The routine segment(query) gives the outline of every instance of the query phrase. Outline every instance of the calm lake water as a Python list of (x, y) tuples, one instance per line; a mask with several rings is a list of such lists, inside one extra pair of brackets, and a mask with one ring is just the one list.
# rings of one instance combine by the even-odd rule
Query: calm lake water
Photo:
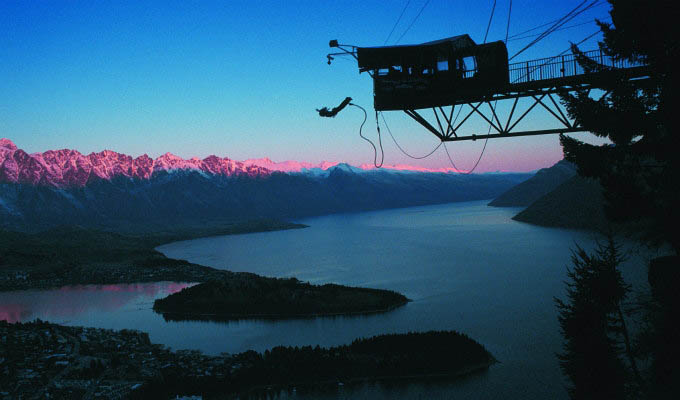
[[(516, 222), (509, 219), (519, 210), (487, 207), (485, 202), (469, 202), (362, 213), (333, 215), (298, 221), (310, 225), (307, 229), (216, 237), (166, 244), (158, 249), (168, 256), (218, 268), (277, 277), (293, 277), (314, 283), (334, 283), (396, 290), (414, 300), (402, 308), (380, 315), (287, 320), (243, 320), (224, 323), (200, 322), (168, 322), (151, 310), (153, 300), (181, 289), (184, 285), (171, 283), (70, 287), (57, 290), (0, 293), (0, 319), (27, 321), (37, 318), (59, 323), (120, 329), (133, 328), (149, 332), (151, 340), (178, 349), (198, 349), (210, 354), (241, 352), (250, 349), (261, 351), (279, 345), (312, 345), (331, 346), (349, 343), (356, 338), (388, 333), (433, 330), (456, 330), (467, 334), (485, 346), (501, 361), (486, 372), (454, 380), (404, 381), (339, 386), (329, 392), (289, 393), (281, 397), (306, 398), (383, 398), (434, 399), (463, 398), (486, 399), (517, 398), (529, 399), (566, 398), (565, 385), (554, 354), (562, 349), (553, 297), (564, 295), (565, 268), (570, 262), (570, 248), (577, 244), (591, 250), (595, 236), (590, 232), (545, 228)], [(646, 280), (646, 271), (640, 259), (650, 257), (633, 254), (624, 269), (626, 280), (642, 285)]]

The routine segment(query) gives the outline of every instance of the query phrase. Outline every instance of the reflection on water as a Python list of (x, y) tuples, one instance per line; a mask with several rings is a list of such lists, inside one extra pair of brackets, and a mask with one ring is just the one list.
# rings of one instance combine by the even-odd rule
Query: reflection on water
[[(330, 393), (285, 393), (283, 397), (305, 398), (436, 399), (463, 398), (486, 399), (511, 398), (536, 399), (563, 399), (567, 397), (561, 373), (555, 354), (560, 351), (562, 342), (553, 297), (564, 297), (565, 268), (570, 262), (570, 247), (577, 243), (587, 250), (592, 249), (594, 236), (586, 232), (538, 227), (511, 220), (517, 210), (487, 207), (483, 202), (470, 202), (353, 214), (332, 215), (301, 221), (311, 227), (304, 229), (207, 238), (164, 245), (158, 249), (168, 256), (228, 270), (253, 272), (265, 276), (294, 277), (315, 283), (333, 283), (396, 290), (414, 301), (388, 313), (363, 316), (285, 320), (241, 320), (222, 323), (202, 321), (167, 322), (151, 310), (153, 299), (181, 289), (182, 285), (172, 283), (76, 287), (59, 290), (0, 293), (0, 318), (23, 321), (38, 318), (53, 322), (113, 329), (133, 328), (148, 332), (152, 342), (164, 344), (174, 349), (198, 349), (210, 354), (243, 352), (250, 349), (261, 351), (277, 346), (336, 346), (350, 343), (354, 339), (382, 334), (432, 330), (458, 330), (477, 340), (501, 361), (486, 372), (454, 381), (422, 384), (397, 382), (342, 386)], [(646, 270), (631, 257), (623, 275), (629, 283), (646, 282)]]
[(98, 312), (109, 313), (149, 306), (156, 299), (177, 292), (184, 288), (193, 285), (188, 283), (162, 282), (150, 283), (101, 285), (86, 285), (68, 286), (52, 290), (32, 290), (9, 292), (0, 292), (0, 320), (5, 320), (9, 322), (28, 321), (38, 318), (51, 321), (67, 319)]

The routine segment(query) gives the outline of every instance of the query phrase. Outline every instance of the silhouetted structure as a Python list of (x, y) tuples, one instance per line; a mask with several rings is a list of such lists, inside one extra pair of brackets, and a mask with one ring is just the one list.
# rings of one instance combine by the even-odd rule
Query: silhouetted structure
[(360, 72), (371, 72), (374, 80), (375, 110), (382, 111), (429, 108), (454, 104), (462, 97), (473, 96), (481, 92), (492, 93), (496, 88), (508, 85), (508, 55), (504, 44), (499, 42), (477, 45), (467, 34), (449, 38), (417, 45), (357, 48), (358, 65)]
[[(334, 39), (328, 45), (341, 51), (327, 55), (329, 64), (337, 55), (350, 55), (357, 59), (360, 73), (367, 72), (372, 76), (374, 85), (374, 107), (376, 111), (402, 111), (443, 141), (474, 140), (478, 139), (576, 132), (585, 130), (579, 123), (568, 119), (553, 95), (596, 88), (613, 79), (634, 80), (636, 85), (642, 85), (650, 73), (646, 64), (625, 59), (615, 59), (600, 49), (575, 55), (563, 55), (509, 64), (506, 45), (499, 41), (477, 45), (467, 34), (416, 45), (362, 47), (340, 44)], [(517, 125), (538, 105), (547, 110), (559, 123), (560, 127), (538, 130), (516, 130)], [(474, 114), (481, 116), (490, 126), (494, 133), (459, 135), (459, 129)], [(512, 108), (506, 121), (502, 121), (496, 110), (496, 103), (503, 100), (513, 100)], [(519, 98), (531, 98), (534, 102), (518, 117), (513, 120)], [(453, 120), (454, 107), (468, 105), (471, 110), (458, 122)], [(428, 121), (417, 109), (433, 109), (435, 120)], [(599, 67), (585, 69), (579, 61), (580, 56)], [(481, 107), (486, 102), (491, 113), (485, 116)], [(449, 112), (443, 109), (450, 105)]]

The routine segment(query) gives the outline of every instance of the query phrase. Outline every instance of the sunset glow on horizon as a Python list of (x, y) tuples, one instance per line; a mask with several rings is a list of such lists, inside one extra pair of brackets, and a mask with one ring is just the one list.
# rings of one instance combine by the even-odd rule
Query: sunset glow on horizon
[[(404, 2), (352, 1), (336, 4), (308, 1), (289, 3), (270, 1), (198, 2), (100, 2), (30, 3), (7, 1), (0, 4), (0, 135), (30, 153), (67, 148), (86, 154), (107, 149), (137, 157), (147, 153), (152, 159), (169, 152), (186, 159), (214, 155), (240, 161), (267, 158), (281, 164), (289, 160), (310, 164), (343, 163), (370, 169), (374, 158), (373, 148), (358, 136), (363, 114), (355, 109), (346, 109), (334, 119), (320, 118), (314, 109), (335, 106), (348, 95), (370, 113), (362, 132), (378, 145), (370, 75), (359, 73), (354, 59), (338, 57), (329, 67), (326, 62), (329, 39), (362, 46), (421, 43), (467, 33), (478, 43), (483, 42), (493, 2), (469, 3), (440, 0)], [(418, 160), (404, 156), (388, 133), (388, 128), (400, 146), (415, 157), (428, 154), (440, 141), (402, 113), (386, 112), (380, 123), (386, 164), (397, 170), (454, 171), (442, 145), (428, 158)], [(549, 166), (563, 158), (557, 135), (489, 140), (475, 172), (530, 171)], [(546, 2), (516, 0), (510, 15), (508, 52), (513, 55), (533, 39), (531, 28), (557, 19), (579, 4), (578, 0)], [(556, 55), (599, 29), (593, 19), (609, 20), (608, 7), (604, 2), (576, 18), (569, 29), (558, 31), (520, 55), (514, 62)], [(482, 140), (446, 144), (457, 170), (466, 171), (474, 166), (486, 143)], [(489, 30), (488, 41), (504, 40), (507, 29), (509, 0), (499, 1)], [(541, 129), (554, 122), (544, 109), (521, 123), (532, 129)], [(467, 133), (485, 134), (490, 126), (482, 120), (471, 121), (464, 126)], [(596, 48), (599, 35), (582, 44), (584, 49)], [(510, 107), (499, 103), (499, 114), (507, 114)], [(403, 9), (403, 19), (394, 25)], [(588, 139), (590, 134), (575, 134)], [(431, 110), (422, 110), (430, 118)]]

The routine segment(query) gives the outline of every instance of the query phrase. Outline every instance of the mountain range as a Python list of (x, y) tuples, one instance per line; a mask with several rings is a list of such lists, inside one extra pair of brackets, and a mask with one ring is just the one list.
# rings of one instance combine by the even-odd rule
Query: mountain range
[(268, 159), (239, 161), (215, 156), (186, 159), (167, 153), (155, 159), (145, 155), (136, 158), (109, 150), (87, 155), (68, 149), (29, 154), (7, 139), (0, 139), (0, 228), (17, 230), (34, 231), (67, 224), (121, 231), (162, 229), (183, 224), (196, 226), (217, 221), (234, 221), (264, 218), (289, 219), (332, 213), (359, 211), (494, 198), (532, 175), (524, 173), (477, 174), (463, 175), (451, 172), (429, 172), (398, 166), (394, 168), (372, 169), (352, 166), (342, 163), (325, 163), (315, 164), (292, 161), (276, 163)]
[[(243, 161), (237, 161), (212, 155), (203, 159), (198, 158), (184, 159), (173, 154), (166, 153), (155, 159), (145, 154), (136, 158), (109, 150), (84, 155), (76, 150), (64, 149), (29, 154), (18, 147), (9, 139), (0, 139), (0, 183), (18, 183), (62, 188), (81, 187), (98, 180), (111, 180), (119, 176), (138, 179), (150, 179), (153, 174), (160, 171), (172, 171), (176, 170), (197, 171), (213, 175), (236, 176), (253, 176), (267, 175), (277, 171), (292, 173), (298, 172), (325, 171), (341, 163), (324, 161), (317, 163), (290, 161), (275, 162), (268, 158), (251, 159)], [(384, 169), (419, 172), (459, 172), (452, 168), (439, 168), (435, 169), (405, 165), (386, 165)], [(362, 164), (356, 169), (363, 170), (374, 170), (374, 165)]]
[(145, 154), (136, 158), (109, 150), (84, 155), (75, 150), (65, 149), (29, 154), (19, 148), (9, 139), (0, 139), (0, 183), (14, 183), (63, 188), (82, 187), (99, 180), (109, 180), (119, 177), (139, 179), (150, 179), (153, 174), (160, 171), (179, 170), (193, 170), (211, 174), (230, 176), (246, 175), (253, 176), (271, 173), (268, 169), (252, 164), (247, 165), (241, 162), (215, 156), (210, 156), (204, 159), (193, 158), (185, 160), (168, 152), (154, 160)]

